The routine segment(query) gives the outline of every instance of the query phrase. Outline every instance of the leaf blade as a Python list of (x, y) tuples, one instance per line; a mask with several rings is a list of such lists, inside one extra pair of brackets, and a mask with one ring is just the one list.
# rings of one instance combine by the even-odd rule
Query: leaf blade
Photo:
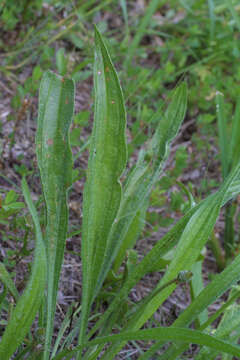
[(22, 181), (22, 188), (24, 197), (32, 217), (34, 223), (36, 234), (36, 243), (33, 267), (31, 275), (26, 288), (23, 294), (19, 299), (15, 308), (12, 316), (3, 335), (0, 345), (0, 357), (7, 359), (11, 357), (23, 340), (29, 330), (39, 308), (43, 297), (46, 283), (46, 270), (47, 268), (45, 246), (43, 241), (37, 213), (31, 198), (29, 190), (25, 178)]
[(95, 28), (95, 51), (94, 74), (95, 104), (93, 133), (91, 137), (91, 142), (87, 178), (84, 190), (83, 209), (83, 227), (82, 250), (83, 278), (82, 319), (79, 342), (82, 342), (85, 332), (88, 314), (93, 298), (93, 293), (96, 286), (96, 274), (100, 271), (104, 254), (107, 244), (107, 237), (118, 210), (121, 198), (121, 186), (119, 179), (125, 167), (127, 157), (125, 133), (126, 123), (126, 118), (122, 92), (120, 84), (117, 75), (106, 47), (96, 27)]
[(72, 182), (72, 155), (69, 140), (69, 128), (72, 120), (74, 105), (74, 84), (72, 80), (66, 79), (56, 75), (48, 70), (43, 77), (40, 88), (38, 126), (36, 138), (38, 167), (39, 166), (46, 211), (46, 228), (45, 241), (47, 252), (48, 265), (47, 298), (47, 317), (44, 359), (48, 358), (50, 351), (57, 295), (58, 285), (63, 258), (68, 222), (67, 191)]

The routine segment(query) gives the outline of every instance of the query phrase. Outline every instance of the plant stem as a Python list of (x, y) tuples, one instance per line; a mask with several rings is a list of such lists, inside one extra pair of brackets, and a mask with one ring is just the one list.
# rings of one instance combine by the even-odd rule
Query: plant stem
[(225, 267), (225, 262), (226, 264), (225, 258), (224, 256), (218, 240), (215, 235), (215, 234), (213, 231), (211, 238), (210, 236), (210, 240), (209, 244), (213, 253), (214, 256), (216, 260), (218, 270), (220, 271), (224, 269)]

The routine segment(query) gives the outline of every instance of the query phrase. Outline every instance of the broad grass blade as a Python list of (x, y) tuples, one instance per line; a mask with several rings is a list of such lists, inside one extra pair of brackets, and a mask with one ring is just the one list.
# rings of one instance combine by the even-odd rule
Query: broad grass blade
[(47, 282), (47, 321), (44, 360), (48, 359), (50, 351), (58, 287), (59, 278), (63, 259), (68, 223), (67, 192), (72, 183), (72, 156), (69, 141), (69, 129), (73, 115), (74, 103), (74, 85), (73, 81), (56, 75), (49, 71), (44, 74), (40, 88), (38, 126), (36, 139), (38, 166), (39, 166), (46, 210), (46, 232), (44, 237), (47, 253), (47, 263), (48, 267)]
[(93, 132), (91, 137), (90, 154), (88, 165), (87, 178), (84, 191), (83, 208), (82, 264), (83, 270), (83, 289), (80, 338), (80, 343), (84, 339), (89, 310), (93, 300), (93, 295), (96, 285), (99, 272), (101, 271), (109, 233), (118, 211), (122, 194), (121, 185), (119, 180), (125, 168), (127, 158), (125, 133), (126, 123), (126, 118), (122, 92), (118, 78), (111, 60), (100, 34), (95, 27), (95, 47), (94, 80), (95, 99), (94, 120)]
[(36, 235), (36, 243), (33, 266), (30, 278), (26, 288), (23, 294), (19, 299), (3, 335), (0, 344), (0, 359), (10, 359), (18, 347), (23, 341), (26, 335), (30, 329), (43, 299), (46, 282), (46, 273), (47, 267), (45, 247), (43, 241), (37, 213), (31, 198), (29, 190), (25, 178), (22, 181), (22, 191), (34, 224)]

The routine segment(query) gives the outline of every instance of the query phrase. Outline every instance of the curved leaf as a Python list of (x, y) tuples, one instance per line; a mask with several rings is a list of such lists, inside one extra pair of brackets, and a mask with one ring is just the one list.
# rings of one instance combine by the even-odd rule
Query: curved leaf
[(68, 223), (67, 190), (72, 183), (72, 156), (69, 141), (69, 129), (73, 115), (74, 103), (74, 85), (73, 81), (56, 75), (49, 71), (44, 74), (40, 87), (39, 106), (38, 126), (36, 139), (38, 164), (40, 171), (42, 185), (46, 209), (46, 227), (45, 240), (47, 252), (48, 275), (47, 276), (47, 323), (44, 359), (47, 359), (50, 351), (58, 286), (59, 279), (63, 258), (67, 231)]
[[(187, 214), (182, 218), (188, 221), (187, 224), (181, 223), (185, 226), (179, 228), (179, 232), (182, 233), (173, 259), (164, 276), (161, 280), (158, 286), (161, 286), (175, 278), (179, 271), (186, 269), (190, 269), (192, 265), (196, 260), (202, 248), (208, 239), (214, 226), (221, 206), (226, 198), (232, 185), (235, 184), (237, 179), (239, 179), (240, 163), (231, 173), (221, 187), (218, 192), (210, 196), (199, 205), (189, 211), (192, 215), (189, 221), (185, 217)], [(138, 330), (153, 314), (162, 303), (174, 290), (176, 286), (173, 284), (164, 290), (158, 295), (153, 298), (146, 306), (144, 310), (141, 308), (137, 311), (127, 325), (127, 330), (132, 329)], [(117, 344), (112, 346), (102, 358), (110, 358), (120, 350), (123, 344)], [(117, 297), (106, 312), (103, 317), (110, 316), (110, 310), (116, 309), (116, 305), (121, 297), (120, 291)], [(151, 254), (152, 260), (157, 255), (153, 248)], [(129, 284), (133, 278), (139, 275), (136, 268), (135, 274), (129, 280)], [(146, 258), (150, 259), (148, 253), (141, 263), (146, 262)], [(102, 323), (103, 319), (98, 322)], [(171, 233), (171, 229), (167, 236)], [(179, 234), (176, 234), (178, 239)], [(121, 292), (123, 295), (123, 290)]]
[(0, 359), (9, 359), (13, 354), (21, 343), (28, 332), (30, 328), (43, 299), (46, 282), (46, 271), (47, 267), (45, 247), (43, 241), (37, 213), (31, 198), (29, 190), (25, 178), (22, 181), (22, 191), (32, 217), (34, 223), (36, 234), (36, 244), (32, 272), (28, 284), (23, 294), (19, 299), (4, 333), (0, 345)]
[[(85, 345), (92, 346), (102, 344), (107, 344), (108, 342), (115, 343), (121, 341), (140, 340), (144, 341), (157, 340), (162, 340), (166, 342), (170, 341), (175, 342), (177, 338), (179, 341), (186, 342), (189, 344), (193, 343), (195, 344), (204, 345), (232, 355), (238, 356), (240, 351), (240, 346), (230, 344), (215, 337), (201, 332), (196, 330), (192, 330), (183, 328), (174, 328), (161, 327), (157, 328), (144, 330), (123, 332), (119, 334), (101, 337), (93, 340), (87, 344), (83, 344)], [(67, 356), (68, 359), (78, 351), (82, 347), (78, 347), (72, 351), (66, 350), (56, 356), (53, 360), (60, 360)], [(110, 357), (107, 359), (110, 360), (114, 358)]]

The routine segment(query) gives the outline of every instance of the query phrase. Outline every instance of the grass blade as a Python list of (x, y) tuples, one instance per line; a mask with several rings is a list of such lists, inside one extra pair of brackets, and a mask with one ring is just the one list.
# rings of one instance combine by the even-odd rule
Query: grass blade
[(0, 358), (5, 359), (9, 359), (13, 354), (24, 339), (30, 328), (43, 299), (44, 291), (46, 283), (46, 270), (47, 266), (45, 248), (42, 237), (41, 230), (36, 210), (31, 199), (30, 193), (25, 178), (22, 181), (22, 189), (25, 200), (27, 204), (34, 223), (36, 235), (36, 244), (32, 272), (26, 288), (22, 296), (20, 297), (14, 310), (10, 321), (7, 326), (2, 338), (0, 345)]
[(222, 172), (222, 176), (223, 180), (225, 179), (227, 175), (229, 170), (228, 153), (228, 142), (227, 129), (227, 125), (225, 116), (224, 111), (224, 107), (223, 94), (217, 91), (216, 96), (216, 107), (218, 124), (219, 140), (220, 153)]
[(229, 9), (229, 11), (230, 11), (233, 18), (235, 22), (236, 26), (240, 32), (240, 19), (236, 10), (233, 4), (232, 0), (226, 0), (226, 4)]
[(47, 254), (48, 271), (47, 280), (47, 321), (44, 360), (48, 359), (50, 351), (57, 295), (58, 285), (63, 258), (68, 224), (67, 190), (72, 183), (72, 156), (69, 144), (69, 129), (73, 115), (74, 101), (74, 84), (72, 80), (65, 79), (49, 71), (44, 74), (40, 88), (38, 126), (36, 139), (38, 164), (40, 171), (42, 185), (46, 209), (46, 230), (45, 239)]
[(145, 14), (142, 18), (138, 27), (137, 26), (137, 31), (129, 47), (124, 65), (125, 68), (128, 68), (129, 64), (130, 64), (138, 46), (142, 38), (145, 34), (147, 27), (149, 24), (153, 15), (157, 8), (166, 3), (166, 0), (161, 1), (157, 0), (151, 0), (146, 9)]
[(232, 130), (230, 146), (229, 155), (229, 159), (231, 162), (231, 168), (235, 167), (240, 157), (240, 98), (238, 98), (234, 115), (233, 119)]

